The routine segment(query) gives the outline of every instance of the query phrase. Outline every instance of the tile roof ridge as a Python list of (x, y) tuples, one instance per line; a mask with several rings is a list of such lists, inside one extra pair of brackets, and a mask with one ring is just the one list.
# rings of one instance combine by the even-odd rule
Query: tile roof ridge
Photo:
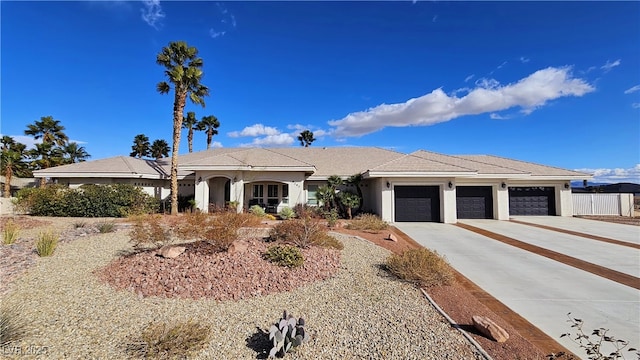
[(559, 167), (536, 163), (529, 161), (512, 159), (500, 156), (493, 155), (489, 155), (485, 154), (480, 156), (494, 157), (495, 158), (507, 160), (520, 162), (543, 167), (560, 170), (567, 171), (569, 171), (577, 173), (583, 173), (573, 170), (571, 170)]
[(288, 155), (282, 153), (277, 151), (277, 149), (283, 149), (281, 148), (262, 148), (265, 150), (269, 152), (275, 153), (281, 156), (283, 156), (308, 165), (314, 168), (315, 169), (316, 168), (315, 165), (307, 162)]
[[(426, 159), (416, 155), (413, 155), (420, 158), (424, 160), (434, 161), (435, 162), (451, 166), (452, 165), (456, 167), (457, 167), (471, 171), (476, 172), (479, 170), (475, 169), (471, 169), (463, 166), (452, 164), (451, 164), (433, 159)], [(421, 150), (417, 150), (410, 154), (411, 155), (412, 155), (418, 152), (422, 151), (422, 152), (434, 154), (447, 157), (452, 157), (449, 155), (443, 154), (431, 151), (420, 149)]]
[(407, 157), (411, 155), (409, 154), (401, 153), (397, 152), (402, 155), (398, 157), (385, 162), (377, 165), (371, 169), (363, 171), (365, 172), (374, 169), (382, 167), (391, 163)]
[(248, 147), (246, 148), (227, 148), (230, 149), (235, 149), (231, 151), (221, 155), (226, 156), (228, 156), (233, 159), (234, 159), (243, 164), (251, 166), (251, 164), (247, 164), (246, 162), (239, 159), (238, 157), (232, 155), (240, 152), (244, 152), (248, 151), (252, 149), (257, 149), (255, 148)]
[(135, 157), (130, 157), (132, 156), (126, 157), (122, 155), (120, 157), (121, 159), (125, 164), (130, 171), (132, 173), (136, 173), (132, 166), (133, 165), (129, 162), (129, 158), (131, 158), (135, 159)]
[[(452, 157), (453, 157), (467, 161), (475, 162), (481, 164), (503, 168), (512, 170), (520, 173), (527, 174), (532, 174), (532, 172), (530, 171), (526, 171), (514, 168), (507, 166), (493, 164), (481, 161), (474, 159), (465, 158), (464, 156), (493, 156), (491, 155), (482, 154), (478, 155), (446, 155)], [(504, 158), (503, 159), (509, 160), (513, 160), (515, 159)]]

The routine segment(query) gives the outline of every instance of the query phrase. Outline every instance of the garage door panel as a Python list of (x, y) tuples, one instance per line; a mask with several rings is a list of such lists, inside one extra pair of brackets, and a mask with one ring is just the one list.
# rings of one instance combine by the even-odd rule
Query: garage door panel
[(510, 215), (519, 215), (542, 216), (555, 215), (555, 189), (552, 187), (509, 187), (509, 211)]
[(489, 219), (493, 218), (493, 207), (492, 188), (489, 186), (460, 186), (456, 188), (456, 200), (457, 218), (462, 219)]
[(395, 221), (400, 222), (418, 222), (439, 221), (439, 188), (436, 186), (394, 186), (395, 198), (394, 204), (395, 206)]

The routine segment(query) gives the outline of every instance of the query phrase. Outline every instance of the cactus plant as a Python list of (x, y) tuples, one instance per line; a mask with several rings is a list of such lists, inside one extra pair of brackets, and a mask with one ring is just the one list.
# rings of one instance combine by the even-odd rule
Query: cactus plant
[(302, 317), (298, 319), (289, 314), (285, 310), (281, 319), (270, 328), (269, 333), (269, 340), (273, 340), (273, 347), (270, 351), (269, 358), (275, 358), (276, 356), (283, 356), (292, 349), (299, 346), (308, 341), (309, 337), (308, 333), (304, 329), (305, 322)]

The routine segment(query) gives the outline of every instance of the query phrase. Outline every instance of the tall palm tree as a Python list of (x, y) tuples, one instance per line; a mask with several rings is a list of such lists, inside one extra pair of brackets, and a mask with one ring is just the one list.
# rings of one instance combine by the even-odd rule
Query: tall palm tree
[(314, 143), (315, 139), (313, 134), (314, 133), (309, 130), (303, 130), (298, 137), (299, 142), (300, 140), (300, 145), (305, 147), (309, 147), (313, 141)]
[(63, 164), (72, 164), (78, 162), (83, 162), (92, 156), (87, 153), (84, 147), (80, 146), (75, 142), (70, 142), (62, 147), (63, 157)]
[(12, 138), (8, 136), (3, 136), (0, 141), (1, 145), (0, 162), (0, 171), (3, 176), (5, 176), (4, 193), (4, 197), (10, 197), (11, 185), (10, 187), (11, 181), (14, 175), (18, 177), (28, 177), (32, 176), (27, 163), (24, 161), (26, 145), (17, 142)]
[(219, 128), (220, 124), (218, 120), (215, 116), (211, 115), (209, 116), (204, 116), (199, 123), (200, 130), (204, 131), (207, 135), (207, 149), (209, 149), (211, 145), (212, 139), (213, 136), (218, 134), (217, 128)]
[(132, 148), (132, 152), (130, 154), (131, 157), (139, 157), (137, 158), (148, 157), (150, 154), (150, 147), (149, 138), (143, 134), (139, 134), (134, 137)]
[(152, 157), (157, 160), (169, 156), (169, 153), (170, 149), (168, 144), (165, 140), (161, 139), (157, 139), (159, 140), (154, 140), (154, 141), (151, 146), (150, 152), (151, 156)]
[(209, 89), (201, 83), (203, 60), (197, 56), (198, 52), (197, 48), (188, 46), (186, 42), (170, 42), (157, 56), (156, 63), (164, 67), (167, 80), (158, 83), (156, 88), (159, 93), (166, 94), (170, 92), (172, 83), (174, 92), (173, 119), (173, 142), (171, 166), (171, 215), (178, 214), (178, 160), (179, 146), (182, 124), (187, 97), (196, 105), (205, 106), (204, 97), (209, 95)]
[(41, 117), (40, 121), (36, 120), (33, 124), (29, 124), (24, 134), (33, 136), (36, 140), (42, 138), (42, 143), (52, 143), (62, 147), (68, 140), (68, 136), (64, 133), (65, 127), (61, 125), (59, 120), (55, 120), (52, 116), (47, 116), (45, 117)]
[(336, 200), (336, 196), (337, 188), (342, 185), (343, 185), (344, 182), (340, 176), (336, 175), (332, 175), (328, 177), (327, 182), (332, 195), (331, 198), (331, 204), (334, 208), (338, 209), (338, 203)]
[(195, 112), (187, 112), (187, 116), (183, 118), (183, 123), (182, 127), (185, 129), (188, 129), (188, 147), (189, 153), (193, 153), (193, 140), (194, 130), (199, 130), (197, 131), (203, 130), (200, 125), (200, 124), (195, 115)]

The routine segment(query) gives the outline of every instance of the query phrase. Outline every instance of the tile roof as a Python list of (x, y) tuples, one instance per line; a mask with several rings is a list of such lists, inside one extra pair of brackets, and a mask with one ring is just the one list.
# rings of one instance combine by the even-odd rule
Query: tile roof
[(489, 165), (528, 173), (532, 176), (543, 176), (586, 177), (591, 177), (591, 174), (539, 164), (489, 155), (459, 155), (454, 157), (456, 157), (476, 162), (484, 166)]
[[(126, 178), (137, 177), (152, 179), (168, 178), (170, 171), (170, 159), (163, 159), (157, 162), (153, 160), (148, 160), (124, 156), (114, 157), (65, 165), (34, 171), (34, 175), (41, 175), (49, 177), (54, 177), (64, 175), (64, 177), (86, 177), (105, 176)], [(178, 176), (186, 175), (184, 172)]]
[(475, 171), (479, 174), (503, 174), (507, 175), (522, 174), (528, 174), (528, 172), (526, 171), (513, 168), (509, 168), (493, 164), (476, 161), (462, 157), (446, 155), (422, 150), (419, 150), (411, 154), (422, 158), (458, 166)]
[(426, 158), (413, 153), (399, 157), (381, 165), (379, 165), (369, 170), (370, 173), (384, 173), (401, 172), (424, 173), (468, 173), (472, 174), (476, 172), (473, 169), (467, 168), (454, 164)]

